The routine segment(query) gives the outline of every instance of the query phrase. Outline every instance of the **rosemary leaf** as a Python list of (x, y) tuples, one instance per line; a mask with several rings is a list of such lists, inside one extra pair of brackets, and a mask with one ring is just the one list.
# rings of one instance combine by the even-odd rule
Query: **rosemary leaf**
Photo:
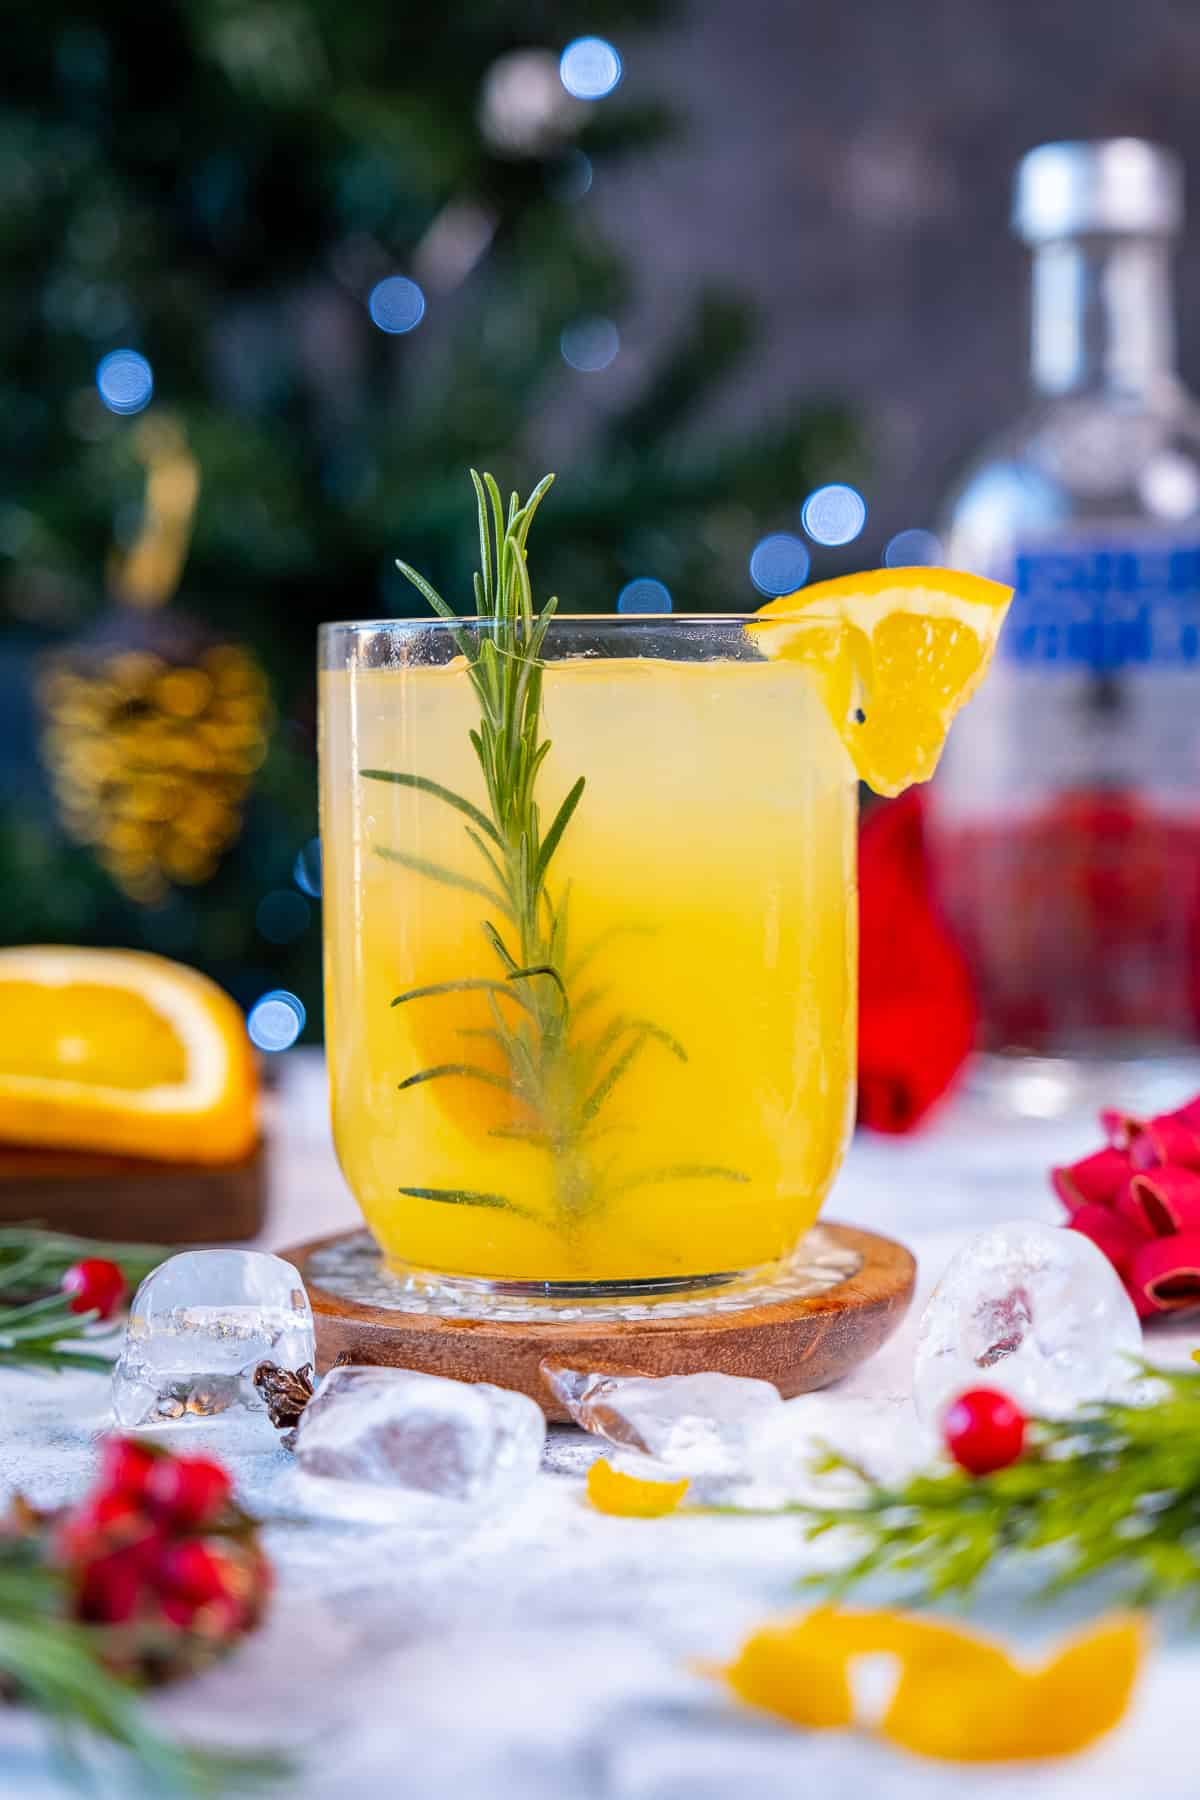
[(534, 873), (534, 888), (540, 887), (544, 880), (547, 868), (569, 822), (577, 807), (585, 789), (585, 777), (580, 777), (571, 788), (561, 805), (542, 843)]
[(492, 903), (508, 916), (512, 916), (512, 908), (504, 897), (482, 883), (443, 866), (386, 846), (375, 846), (375, 854), (385, 861), (394, 862), (441, 884), (476, 894)]
[(407, 1077), (398, 1084), (398, 1089), (402, 1091), (433, 1080), (452, 1077), (476, 1080), (504, 1091), (515, 1097), (519, 1097), (517, 1089), (508, 1078), (480, 1066), (462, 1063), (447, 1063), (430, 1067)]
[(530, 1210), (499, 1194), (460, 1189), (427, 1188), (402, 1186), (397, 1190), (406, 1196), (445, 1204), (487, 1208), (509, 1211), (518, 1215), (531, 1218), (535, 1216)]
[(473, 824), (498, 846), (502, 847), (502, 841), (492, 821), (477, 807), (463, 796), (431, 779), (405, 772), (376, 769), (363, 769), (359, 771), (361, 778), (405, 786), (428, 794), (443, 801), (469, 818)]

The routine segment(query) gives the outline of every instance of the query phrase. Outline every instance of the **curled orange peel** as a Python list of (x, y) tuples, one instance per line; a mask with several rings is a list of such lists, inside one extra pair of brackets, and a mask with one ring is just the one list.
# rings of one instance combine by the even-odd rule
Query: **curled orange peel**
[(592, 1506), (600, 1512), (616, 1516), (647, 1518), (661, 1517), (674, 1511), (682, 1501), (689, 1485), (687, 1479), (671, 1482), (642, 1479), (619, 1472), (605, 1459), (601, 1458), (592, 1464), (587, 1477), (587, 1493)]
[(719, 1672), (740, 1700), (810, 1729), (844, 1728), (860, 1723), (851, 1679), (855, 1658), (886, 1656), (896, 1659), (898, 1679), (878, 1726), (879, 1734), (905, 1750), (939, 1760), (979, 1762), (1049, 1758), (1084, 1750), (1119, 1722), (1129, 1705), (1146, 1647), (1146, 1630), (1138, 1616), (1118, 1614), (1071, 1641), (1039, 1668), (1021, 1668), (999, 1646), (962, 1628), (888, 1611), (854, 1611), (823, 1608), (800, 1618), (763, 1627), (747, 1638), (734, 1662)]

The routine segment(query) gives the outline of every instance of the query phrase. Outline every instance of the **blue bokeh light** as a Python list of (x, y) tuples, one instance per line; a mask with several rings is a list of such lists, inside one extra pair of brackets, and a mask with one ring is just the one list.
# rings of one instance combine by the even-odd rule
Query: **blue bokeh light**
[(96, 384), (102, 401), (111, 412), (122, 415), (136, 414), (147, 406), (153, 394), (154, 382), (151, 366), (145, 357), (133, 349), (120, 349), (107, 353), (96, 368)]
[(320, 837), (313, 837), (298, 852), (293, 869), (293, 878), (297, 887), (305, 894), (312, 898), (320, 898), (322, 891), (322, 866)]
[(803, 528), (814, 541), (827, 546), (841, 546), (850, 542), (860, 534), (866, 521), (867, 511), (865, 500), (855, 488), (843, 483), (831, 483), (814, 490), (803, 503), (801, 517)]
[(564, 50), (560, 60), (559, 71), (562, 84), (575, 98), (591, 101), (605, 97), (613, 92), (622, 78), (623, 66), (621, 57), (611, 43), (597, 36), (585, 36), (573, 40)]
[(890, 567), (939, 566), (944, 562), (945, 551), (941, 539), (932, 531), (912, 527), (896, 533), (887, 543), (884, 554), (885, 564)]
[(273, 890), (262, 898), (256, 910), (256, 926), (260, 935), (270, 942), (280, 945), (290, 943), (303, 934), (311, 921), (311, 910), (307, 900), (292, 888)]
[(568, 324), (561, 333), (560, 346), (562, 356), (571, 367), (581, 372), (598, 372), (610, 366), (620, 350), (620, 338), (618, 328), (612, 320), (598, 315), (582, 317)]
[(624, 614), (654, 614), (669, 613), (672, 609), (672, 599), (669, 589), (659, 580), (647, 577), (639, 577), (628, 582), (620, 591), (617, 602), (617, 612)]
[(790, 533), (774, 533), (762, 538), (752, 551), (749, 561), (749, 573), (755, 588), (766, 597), (777, 597), (792, 593), (803, 586), (808, 577), (811, 561), (809, 550), (800, 538)]
[(383, 279), (372, 288), (368, 300), (368, 310), (375, 325), (384, 332), (394, 335), (407, 333), (416, 327), (424, 317), (426, 306), (424, 293), (416, 282), (405, 276), (395, 275)]
[(286, 990), (272, 990), (262, 996), (251, 1009), (247, 1019), (247, 1033), (257, 1048), (266, 1052), (275, 1053), (288, 1049), (296, 1042), (306, 1024), (306, 1009), (298, 996)]

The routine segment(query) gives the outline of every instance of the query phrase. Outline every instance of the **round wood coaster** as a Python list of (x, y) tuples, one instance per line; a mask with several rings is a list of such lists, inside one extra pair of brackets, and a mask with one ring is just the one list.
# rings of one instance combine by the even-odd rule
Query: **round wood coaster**
[(786, 1398), (827, 1385), (848, 1373), (878, 1349), (901, 1322), (912, 1298), (915, 1260), (903, 1246), (876, 1233), (821, 1221), (784, 1276), (762, 1288), (712, 1288), (706, 1295), (620, 1308), (621, 1316), (597, 1316), (592, 1304), (560, 1305), (533, 1319), (529, 1307), (513, 1306), (514, 1317), (475, 1317), (436, 1310), (439, 1300), (406, 1294), (404, 1285), (381, 1269), (378, 1251), (362, 1231), (311, 1241), (281, 1253), (300, 1270), (314, 1311), (319, 1368), (323, 1371), (343, 1352), (357, 1363), (384, 1364), (470, 1381), (483, 1381), (524, 1392), (539, 1402), (551, 1422), (568, 1422), (540, 1373), (543, 1358), (581, 1369), (658, 1376), (713, 1370), (772, 1381)]

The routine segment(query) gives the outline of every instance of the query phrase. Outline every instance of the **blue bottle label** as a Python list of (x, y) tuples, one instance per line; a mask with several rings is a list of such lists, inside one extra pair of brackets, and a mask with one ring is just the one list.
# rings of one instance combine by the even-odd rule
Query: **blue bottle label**
[(1004, 655), (1012, 663), (1067, 670), (1186, 669), (1200, 662), (1200, 541), (1146, 542), (1092, 540), (1082, 543), (1019, 547), (1014, 560), (1014, 599), (1001, 641)]

